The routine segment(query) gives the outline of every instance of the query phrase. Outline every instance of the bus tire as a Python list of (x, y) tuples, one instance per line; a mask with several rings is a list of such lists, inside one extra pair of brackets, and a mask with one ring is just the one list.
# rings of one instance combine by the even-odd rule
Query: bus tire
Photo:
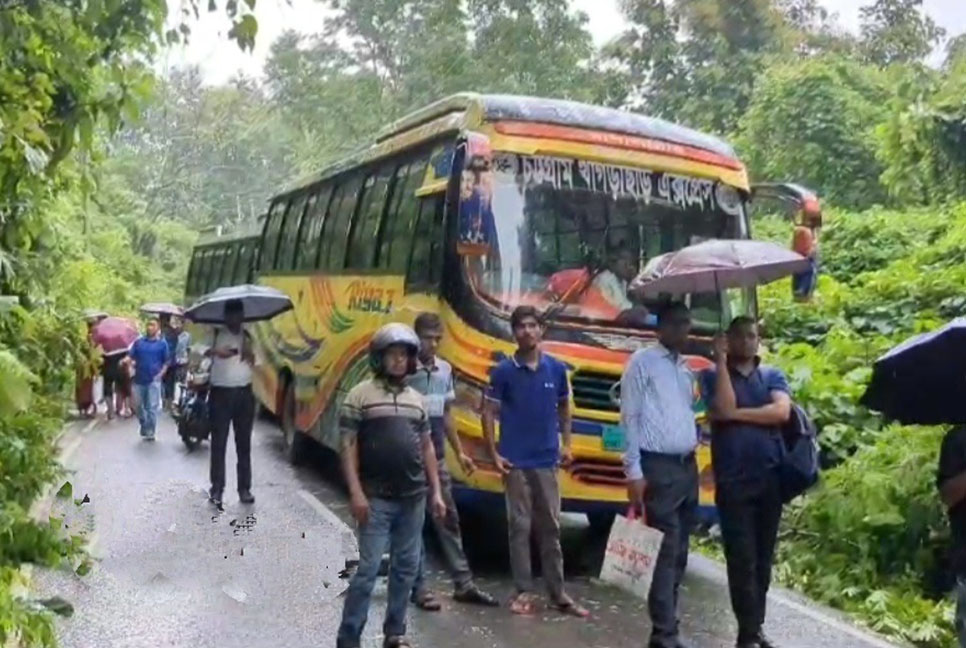
[(297, 429), (295, 421), (296, 402), (295, 397), (294, 385), (290, 383), (286, 386), (283, 398), (280, 420), (283, 437), (284, 454), (289, 463), (293, 465), (300, 465), (304, 460), (308, 439), (306, 435)]

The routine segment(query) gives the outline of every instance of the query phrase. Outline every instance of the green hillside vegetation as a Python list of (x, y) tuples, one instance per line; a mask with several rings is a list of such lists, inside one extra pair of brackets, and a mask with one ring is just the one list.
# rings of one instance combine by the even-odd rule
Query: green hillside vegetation
[[(759, 291), (760, 307), (770, 346), (769, 360), (787, 371), (795, 397), (807, 408), (821, 428), (824, 460), (833, 466), (824, 472), (822, 485), (787, 512), (782, 533), (781, 558), (777, 571), (781, 581), (833, 606), (852, 612), (876, 630), (926, 646), (948, 646), (953, 641), (952, 606), (939, 600), (949, 571), (944, 558), (949, 539), (945, 513), (936, 494), (935, 474), (943, 429), (890, 426), (858, 404), (875, 357), (912, 334), (932, 329), (966, 311), (966, 203), (951, 207), (853, 212), (831, 209), (821, 239), (824, 272), (813, 304), (793, 303), (788, 282), (778, 282)], [(768, 220), (756, 223), (756, 237), (788, 242), (788, 222)]]

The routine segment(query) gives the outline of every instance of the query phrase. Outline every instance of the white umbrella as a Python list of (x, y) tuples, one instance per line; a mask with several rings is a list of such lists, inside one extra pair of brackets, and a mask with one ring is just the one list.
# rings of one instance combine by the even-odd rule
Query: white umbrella
[(225, 306), (228, 302), (239, 301), (243, 304), (244, 322), (256, 322), (270, 319), (293, 308), (293, 303), (285, 293), (270, 287), (246, 284), (235, 286), (220, 288), (200, 298), (185, 312), (185, 316), (193, 322), (204, 324), (225, 324)]

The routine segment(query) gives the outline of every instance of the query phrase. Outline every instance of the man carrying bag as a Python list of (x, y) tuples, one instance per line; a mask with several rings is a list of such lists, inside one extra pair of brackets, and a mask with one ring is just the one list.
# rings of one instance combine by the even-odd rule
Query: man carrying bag
[[(694, 524), (698, 500), (698, 472), (694, 453), (698, 440), (693, 410), (694, 378), (682, 354), (689, 335), (691, 321), (689, 309), (682, 302), (665, 305), (658, 315), (658, 344), (635, 352), (626, 366), (621, 383), (621, 424), (627, 436), (624, 464), (631, 508), (646, 516), (646, 523), (663, 534), (647, 598), (652, 625), (649, 648), (682, 648), (688, 645), (679, 638), (678, 601), (679, 588), (687, 564), (690, 534)], [(618, 518), (617, 527), (626, 529), (632, 538), (638, 529), (624, 526), (627, 521)]]

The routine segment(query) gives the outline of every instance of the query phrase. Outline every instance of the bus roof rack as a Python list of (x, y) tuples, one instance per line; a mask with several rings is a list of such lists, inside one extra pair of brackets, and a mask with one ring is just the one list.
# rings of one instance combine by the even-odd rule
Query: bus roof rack
[(388, 125), (376, 135), (377, 143), (445, 115), (462, 111), (467, 113), (467, 121), (486, 120), (498, 121), (507, 120), (572, 126), (651, 138), (703, 149), (721, 155), (734, 158), (736, 154), (732, 146), (718, 137), (661, 119), (625, 110), (593, 105), (569, 100), (505, 94), (480, 94), (467, 92), (449, 96), (413, 112)]
[(199, 237), (196, 245), (211, 245), (211, 244), (232, 242), (237, 240), (257, 237), (261, 236), (260, 227), (252, 223), (245, 223), (244, 225), (226, 232), (224, 230), (222, 226), (211, 226), (203, 228), (199, 231)]

